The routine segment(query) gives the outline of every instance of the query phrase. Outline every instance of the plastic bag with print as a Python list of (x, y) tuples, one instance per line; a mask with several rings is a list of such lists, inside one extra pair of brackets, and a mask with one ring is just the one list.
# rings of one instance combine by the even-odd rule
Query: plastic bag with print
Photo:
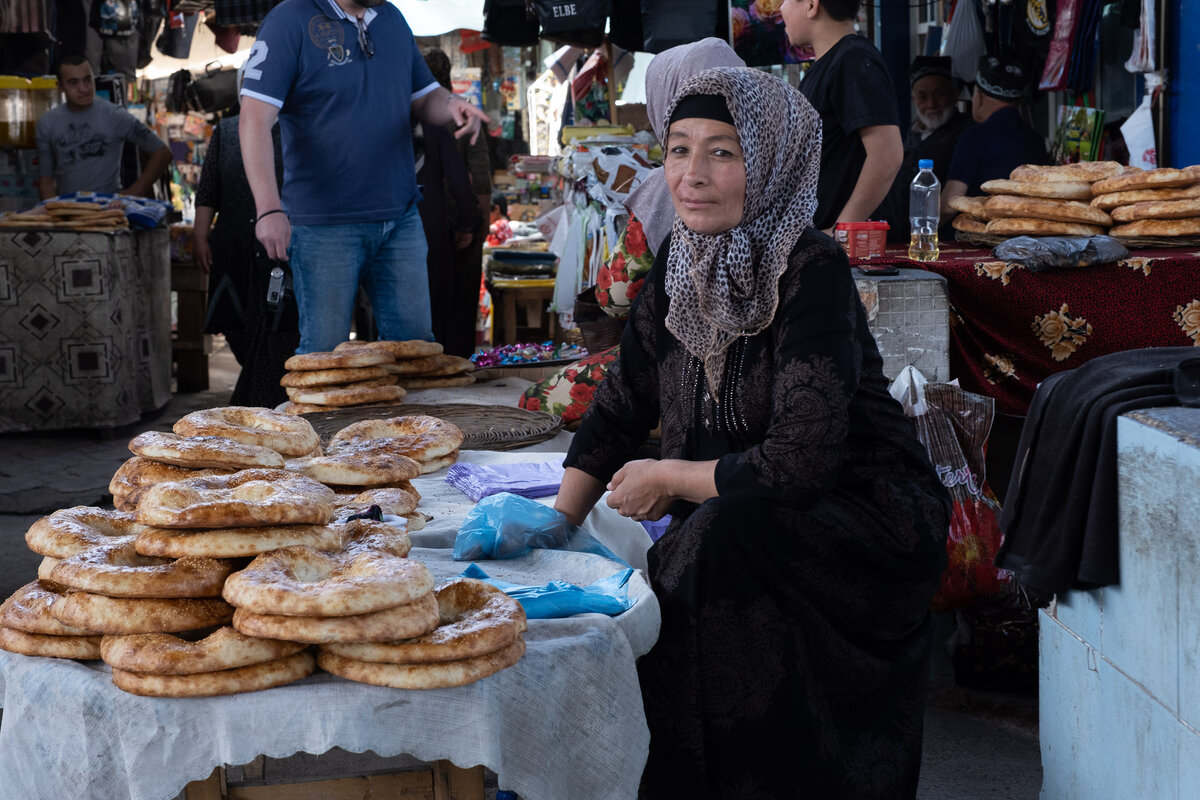
[(1013, 588), (1013, 574), (994, 565), (1003, 537), (998, 524), (1000, 507), (985, 478), (985, 458), (987, 441), (994, 415), (994, 399), (966, 392), (953, 384), (929, 383), (919, 371), (910, 366), (904, 369), (891, 387), (891, 392), (914, 422), (918, 437), (925, 446), (939, 475), (950, 494), (953, 503), (947, 547), (949, 561), (932, 604), (934, 611), (940, 611), (972, 605), (980, 600), (1007, 594)]

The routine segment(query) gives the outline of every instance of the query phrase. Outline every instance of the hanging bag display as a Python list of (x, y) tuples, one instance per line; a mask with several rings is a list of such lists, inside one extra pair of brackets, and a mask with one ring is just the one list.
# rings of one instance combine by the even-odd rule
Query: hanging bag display
[(598, 46), (603, 43), (608, 16), (611, 12), (611, 0), (533, 0), (533, 6), (541, 26), (542, 36), (560, 43), (590, 48)]
[(226, 69), (214, 69), (215, 61), (206, 65), (205, 72), (201, 75), (194, 77), (191, 84), (194, 104), (199, 110), (210, 113), (218, 112), (237, 107), (239, 103), (237, 95), (237, 70), (232, 68)]
[(486, 41), (505, 46), (536, 46), (539, 41), (539, 25), (537, 17), (527, 7), (527, 0), (485, 0), (483, 10), (483, 21), (482, 38)]

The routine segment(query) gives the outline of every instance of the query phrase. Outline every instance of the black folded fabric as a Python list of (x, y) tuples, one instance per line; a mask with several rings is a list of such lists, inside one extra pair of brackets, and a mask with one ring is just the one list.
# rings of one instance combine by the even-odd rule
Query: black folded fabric
[(1098, 357), (1077, 368), (1051, 375), (1036, 390), (1021, 436), (1009, 488), (999, 522), (1005, 538), (997, 557), (997, 565), (1013, 570), (1019, 583), (1035, 593), (1049, 595), (1071, 589), (1088, 589), (1119, 583), (1116, 419), (1122, 414), (1139, 409), (1181, 405), (1173, 387), (1180, 363), (1197, 355), (1194, 347), (1137, 349)]

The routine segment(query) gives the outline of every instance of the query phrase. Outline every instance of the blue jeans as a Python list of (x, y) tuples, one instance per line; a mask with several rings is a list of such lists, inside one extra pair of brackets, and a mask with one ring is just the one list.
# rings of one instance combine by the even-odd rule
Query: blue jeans
[(381, 340), (433, 340), (426, 259), (427, 248), (416, 203), (398, 219), (379, 222), (293, 226), (289, 255), (300, 322), (301, 337), (297, 353), (329, 351), (349, 337), (357, 291), (360, 281), (371, 302)]

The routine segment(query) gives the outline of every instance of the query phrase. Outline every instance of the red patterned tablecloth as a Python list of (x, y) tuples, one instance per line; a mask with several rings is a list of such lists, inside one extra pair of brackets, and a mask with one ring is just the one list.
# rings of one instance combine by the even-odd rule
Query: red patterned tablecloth
[(920, 264), (907, 259), (906, 247), (889, 247), (881, 259), (852, 259), (852, 263), (888, 263), (906, 267), (921, 267), (945, 277), (950, 305), (950, 371), (965, 389), (995, 397), (999, 412), (1024, 416), (1038, 383), (1053, 373), (1075, 367), (1095, 357), (1119, 351), (1156, 346), (1200, 346), (1200, 247), (1136, 250), (1126, 259), (1113, 265), (1035, 272), (1017, 264), (994, 260), (989, 249), (952, 243), (943, 245), (938, 262)]

